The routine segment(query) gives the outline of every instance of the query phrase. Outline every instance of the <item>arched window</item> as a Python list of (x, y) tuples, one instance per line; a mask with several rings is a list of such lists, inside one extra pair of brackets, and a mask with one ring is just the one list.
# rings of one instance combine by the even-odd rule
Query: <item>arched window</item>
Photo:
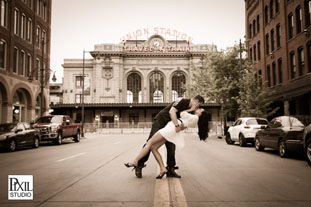
[(279, 8), (280, 4), (279, 0), (276, 0), (275, 5), (275, 13), (277, 14), (279, 12)]
[(25, 93), (21, 90), (20, 89), (16, 91), (13, 97), (13, 122), (22, 122), (26, 121), (26, 112), (27, 106), (26, 97)]
[(251, 40), (252, 36), (252, 24), (249, 24), (249, 37)]
[(140, 96), (141, 96), (141, 80), (140, 76), (136, 73), (133, 73), (129, 75), (127, 79), (127, 102), (130, 103), (141, 103), (142, 99)]
[(302, 23), (302, 10), (300, 6), (299, 6), (295, 9), (296, 17), (296, 30), (297, 34), (301, 32), (302, 30), (302, 26), (303, 28)]
[(18, 29), (19, 27), (19, 10), (16, 8), (15, 7), (14, 14), (14, 34), (18, 35), (19, 33)]
[(36, 43), (38, 48), (40, 48), (41, 42), (41, 28), (38, 24), (36, 34)]
[(13, 72), (16, 73), (18, 72), (18, 63), (19, 49), (16, 47), (14, 47), (13, 58)]
[(5, 69), (6, 63), (6, 59), (7, 47), (6, 47), (7, 45), (5, 41), (1, 39), (0, 42), (0, 67), (1, 69)]
[(24, 76), (25, 76), (25, 53), (22, 49), (21, 52), (18, 54), (20, 54), (19, 63), (19, 67), (18, 74)]
[(29, 42), (32, 42), (32, 22), (31, 18), (29, 18), (27, 24), (27, 32), (26, 37)]
[(274, 18), (273, 17), (273, 1), (275, 0), (270, 0), (270, 19)]
[(149, 81), (149, 90), (150, 90), (149, 95), (150, 99), (149, 97), (150, 102), (158, 103), (164, 101), (164, 78), (162, 74), (160, 72), (156, 71), (150, 76)]
[(307, 56), (306, 60), (308, 61), (308, 71), (310, 74), (311, 70), (311, 42), (310, 40), (307, 44)]
[(0, 15), (1, 20), (0, 23), (1, 21), (1, 26), (6, 27), (7, 27), (7, 21), (8, 9), (8, 5), (7, 0), (1, 0), (1, 12), (0, 10), (1, 17)]
[(268, 22), (268, 7), (266, 4), (265, 9), (265, 24), (269, 23)]
[(184, 74), (180, 72), (178, 72), (174, 74), (172, 78), (172, 101), (178, 100), (176, 99), (180, 97), (185, 97), (185, 90), (181, 87), (186, 83), (186, 79)]
[(306, 27), (310, 26), (311, 22), (311, 0), (306, 0), (304, 1), (305, 15), (305, 25)]
[(20, 30), (21, 38), (26, 39), (26, 16), (23, 12), (21, 19), (21, 29)]
[(254, 18), (253, 23), (253, 36), (257, 35), (256, 34), (256, 20)]
[(257, 17), (257, 34), (260, 30), (260, 19), (258, 14)]

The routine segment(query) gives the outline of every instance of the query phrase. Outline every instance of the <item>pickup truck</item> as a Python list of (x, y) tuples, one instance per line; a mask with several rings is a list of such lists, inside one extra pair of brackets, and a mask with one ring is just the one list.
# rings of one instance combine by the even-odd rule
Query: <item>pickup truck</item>
[(41, 141), (52, 141), (55, 143), (53, 144), (61, 145), (63, 139), (69, 137), (73, 137), (74, 142), (79, 142), (80, 140), (81, 126), (80, 124), (74, 124), (69, 116), (65, 115), (51, 115), (47, 116), (44, 116), (39, 118), (33, 125), (33, 127), (39, 129), (40, 131), (41, 137)]

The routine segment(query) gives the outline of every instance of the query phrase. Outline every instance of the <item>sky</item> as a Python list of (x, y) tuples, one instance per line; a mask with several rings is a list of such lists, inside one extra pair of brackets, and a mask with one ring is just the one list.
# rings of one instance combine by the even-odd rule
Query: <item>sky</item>
[[(179, 38), (184, 34), (192, 39), (192, 43), (197, 44), (214, 44), (220, 49), (224, 49), (237, 43), (240, 39), (244, 40), (245, 30), (245, 6), (244, 0), (52, 0), (51, 50), (51, 70), (56, 71), (57, 83), (62, 82), (63, 72), (62, 64), (66, 58), (83, 58), (83, 50), (92, 51), (95, 44), (108, 43), (118, 44), (129, 33), (133, 34), (138, 30), (148, 29), (149, 33), (156, 28), (164, 28), (171, 31), (175, 30), (181, 34)], [(147, 39), (147, 35), (142, 35), (137, 39)], [(175, 39), (168, 35), (167, 39)], [(87, 59), (92, 57), (86, 54)]]

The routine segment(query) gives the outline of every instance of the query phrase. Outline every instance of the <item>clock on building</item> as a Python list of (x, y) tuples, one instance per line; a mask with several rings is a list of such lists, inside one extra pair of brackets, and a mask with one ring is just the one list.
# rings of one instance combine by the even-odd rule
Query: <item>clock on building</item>
[(162, 39), (158, 38), (154, 38), (152, 39), (151, 39), (150, 43), (150, 47), (155, 49), (159, 49), (159, 48), (163, 47), (164, 44)]

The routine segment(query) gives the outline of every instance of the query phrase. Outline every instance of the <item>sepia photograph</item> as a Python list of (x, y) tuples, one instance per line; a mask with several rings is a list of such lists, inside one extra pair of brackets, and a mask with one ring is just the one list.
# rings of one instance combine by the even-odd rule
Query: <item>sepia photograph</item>
[(311, 0), (0, 0), (0, 206), (7, 207), (263, 207), (311, 207)]

